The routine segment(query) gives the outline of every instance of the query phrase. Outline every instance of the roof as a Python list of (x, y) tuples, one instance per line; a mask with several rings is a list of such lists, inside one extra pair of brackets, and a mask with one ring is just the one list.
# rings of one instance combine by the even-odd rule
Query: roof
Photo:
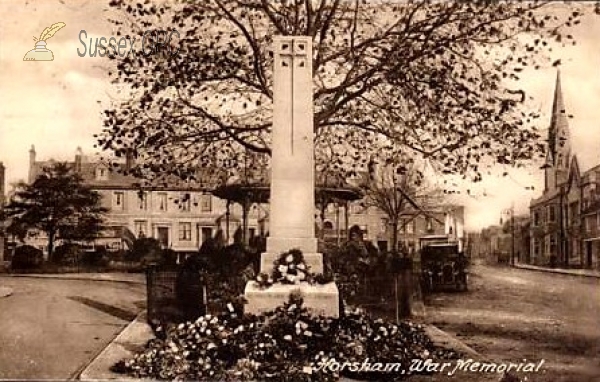
[[(81, 162), (78, 167), (75, 162), (66, 162), (68, 166), (74, 169), (82, 177), (85, 184), (96, 189), (139, 189), (143, 184), (143, 188), (185, 191), (190, 191), (209, 190), (208, 184), (191, 181), (185, 181), (174, 175), (165, 175), (161, 179), (150, 182), (150, 184), (144, 184), (145, 180), (126, 173), (126, 163), (115, 163), (111, 166), (101, 160), (96, 162)], [(32, 177), (36, 177), (44, 168), (58, 162), (52, 160), (48, 161), (35, 161), (32, 168)], [(99, 178), (96, 174), (97, 170), (103, 168), (107, 171), (104, 178)]]
[(554, 199), (556, 199), (561, 193), (561, 191), (558, 187), (557, 189), (551, 190), (542, 194), (539, 198), (533, 199), (531, 200), (530, 204), (530, 208), (535, 206), (538, 205), (546, 203)]

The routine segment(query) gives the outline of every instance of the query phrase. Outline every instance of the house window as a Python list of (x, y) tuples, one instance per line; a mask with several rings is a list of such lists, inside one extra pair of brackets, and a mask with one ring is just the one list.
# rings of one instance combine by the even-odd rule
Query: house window
[(211, 212), (212, 210), (212, 199), (211, 195), (210, 195), (204, 194), (206, 195), (202, 195), (201, 200), (201, 211), (204, 212)]
[(586, 233), (591, 231), (590, 226), (591, 226), (591, 222), (589, 217), (585, 217), (584, 220), (584, 229)]
[(135, 233), (138, 237), (146, 237), (147, 235), (147, 221), (143, 221), (141, 220), (139, 221), (134, 221), (134, 229)]
[(124, 193), (119, 191), (120, 192), (114, 192), (113, 205), (115, 210), (123, 210), (124, 208)]
[(549, 210), (549, 221), (551, 222), (555, 222), (556, 218), (556, 215), (555, 206), (551, 205), (552, 206), (548, 206)]
[(191, 223), (189, 222), (180, 222), (179, 225), (179, 240), (182, 241), (191, 241)]
[(381, 219), (380, 224), (380, 231), (381, 233), (385, 233), (387, 231), (387, 227), (388, 223), (387, 224), (387, 219)]
[(550, 235), (549, 251), (550, 255), (557, 255), (556, 250), (556, 238), (553, 234), (551, 237)]
[(142, 192), (138, 194), (138, 205), (140, 210), (147, 210), (148, 205), (147, 204), (147, 194), (143, 192)]
[(107, 180), (108, 176), (107, 177), (107, 172), (105, 168), (98, 168), (96, 172), (96, 179), (99, 180)]
[(415, 221), (413, 219), (406, 224), (406, 233), (409, 234), (413, 234), (414, 232), (415, 225)]
[(534, 226), (539, 226), (540, 224), (540, 213), (537, 211), (535, 211), (533, 217), (533, 222)]
[(158, 205), (159, 211), (167, 211), (167, 203), (168, 201), (166, 192), (162, 192), (158, 194)]
[(187, 194), (182, 195), (179, 201), (179, 205), (181, 210), (185, 212), (187, 212), (191, 211), (191, 197), (189, 193), (185, 193)]
[(432, 232), (433, 230), (433, 222), (431, 218), (432, 217), (427, 217), (426, 220), (426, 228), (427, 232)]
[(575, 224), (579, 218), (579, 205), (576, 201), (575, 203), (571, 203), (569, 207), (569, 220), (570, 224)]
[(541, 255), (541, 244), (539, 239), (533, 239), (534, 241), (534, 255), (538, 256)]
[(402, 218), (399, 222), (399, 232), (403, 234), (406, 233), (407, 223), (407, 221), (403, 219)]

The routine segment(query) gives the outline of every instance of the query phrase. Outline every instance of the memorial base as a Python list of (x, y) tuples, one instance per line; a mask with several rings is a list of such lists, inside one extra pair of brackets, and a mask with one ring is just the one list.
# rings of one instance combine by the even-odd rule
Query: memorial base
[(267, 288), (261, 289), (255, 281), (251, 281), (246, 284), (245, 295), (247, 302), (245, 306), (245, 313), (258, 314), (273, 310), (289, 301), (289, 297), (291, 293), (299, 291), (303, 298), (304, 304), (313, 314), (334, 317), (339, 317), (339, 292), (335, 283), (331, 283), (320, 285), (313, 285), (306, 283), (302, 283), (297, 285), (275, 284)]

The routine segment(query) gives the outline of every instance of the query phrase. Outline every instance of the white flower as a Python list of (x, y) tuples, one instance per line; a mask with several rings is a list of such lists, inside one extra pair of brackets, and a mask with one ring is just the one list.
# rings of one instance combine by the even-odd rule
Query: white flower
[(283, 274), (285, 274), (287, 272), (288, 268), (286, 265), (279, 265), (278, 267), (278, 271)]
[(287, 256), (285, 260), (286, 260), (287, 263), (292, 263), (294, 259), (293, 254), (292, 256), (291, 254)]
[(303, 263), (301, 263), (297, 265), (297, 268), (301, 270), (304, 270), (306, 267), (307, 266)]
[(304, 329), (308, 328), (308, 324), (306, 322), (302, 321), (297, 321), (296, 323), (296, 327), (301, 327), (304, 331)]
[(286, 274), (286, 278), (289, 282), (294, 283), (297, 281), (295, 275), (288, 274), (287, 276)]
[(289, 265), (289, 269), (293, 270), (294, 268), (295, 270), (296, 265), (292, 263), (292, 264)]
[(285, 339), (283, 340), (292, 341), (292, 336), (290, 335), (286, 335), (283, 337)]
[(298, 279), (302, 281), (303, 280), (305, 280), (306, 276), (307, 275), (303, 272), (298, 272), (298, 276), (297, 274)]

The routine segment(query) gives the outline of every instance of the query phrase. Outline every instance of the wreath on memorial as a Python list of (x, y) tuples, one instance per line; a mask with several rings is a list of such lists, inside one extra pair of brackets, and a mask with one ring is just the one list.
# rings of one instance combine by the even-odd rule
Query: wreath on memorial
[(303, 254), (299, 249), (293, 249), (283, 253), (273, 262), (273, 270), (271, 274), (262, 273), (257, 276), (255, 282), (262, 288), (266, 288), (271, 286), (276, 283), (291, 285), (296, 285), (301, 283), (318, 284), (324, 284), (333, 281), (321, 273), (316, 275), (310, 271), (310, 267), (306, 263)]

